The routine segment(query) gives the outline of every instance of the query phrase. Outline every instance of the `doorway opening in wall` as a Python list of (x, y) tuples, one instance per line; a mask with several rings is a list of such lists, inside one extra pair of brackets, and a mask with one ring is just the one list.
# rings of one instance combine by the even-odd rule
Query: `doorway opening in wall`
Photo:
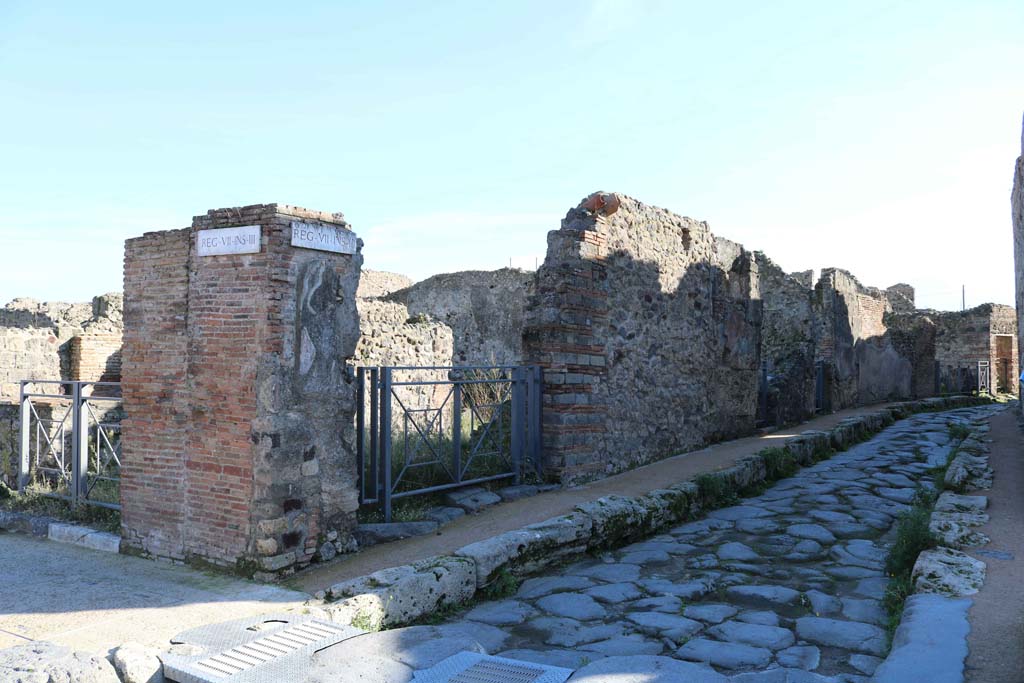
[(1013, 339), (1011, 335), (995, 335), (995, 342), (996, 370), (996, 384), (998, 393), (1009, 393), (1013, 392), (1016, 383), (1012, 367), (1013, 355), (1012, 343)]
[(446, 493), (469, 486), (507, 486), (540, 479), (542, 370), (536, 366), (387, 366), (357, 368), (356, 448), (362, 521), (412, 521)]

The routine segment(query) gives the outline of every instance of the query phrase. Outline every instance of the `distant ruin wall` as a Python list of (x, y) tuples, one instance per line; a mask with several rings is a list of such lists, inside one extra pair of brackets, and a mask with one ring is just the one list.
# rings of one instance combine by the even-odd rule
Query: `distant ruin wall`
[(759, 416), (767, 424), (788, 424), (801, 421), (813, 414), (815, 409), (815, 362), (816, 334), (815, 315), (809, 272), (800, 278), (787, 274), (763, 253), (756, 252), (758, 295), (764, 304), (761, 333), (761, 361), (765, 363), (768, 384), (766, 388), (765, 415)]
[(837, 410), (856, 405), (907, 398), (912, 395), (913, 366), (911, 360), (903, 356), (893, 344), (884, 321), (885, 315), (893, 311), (886, 292), (861, 285), (853, 275), (840, 269), (824, 269), (815, 290), (815, 304), (818, 320), (818, 356), (825, 364), (829, 409)]
[(394, 292), (411, 286), (413, 282), (410, 278), (402, 274), (384, 271), (378, 271), (367, 269), (363, 269), (360, 274), (360, 279), (357, 291), (357, 297), (361, 299), (370, 299), (383, 297)]
[(524, 338), (527, 360), (545, 367), (545, 448), (549, 466), (567, 482), (592, 479), (687, 450), (711, 441), (745, 434), (753, 430), (756, 410), (760, 304), (751, 299), (751, 257), (744, 251), (716, 241), (707, 225), (620, 195), (603, 195), (595, 202), (593, 196), (567, 214), (560, 229), (549, 233), (547, 256), (537, 275), (537, 290), (528, 308)]
[(534, 274), (516, 269), (502, 269), (494, 271), (466, 271), (437, 275), (387, 295), (385, 299), (403, 304), (407, 309), (411, 318), (431, 318), (451, 328), (453, 337), (452, 363), (456, 365), (511, 365), (521, 363), (523, 358), (522, 337), (524, 325), (524, 310), (533, 288)]
[(0, 310), (0, 403), (18, 401), (20, 381), (25, 379), (46, 380), (76, 380), (72, 367), (72, 341), (76, 336), (86, 334), (101, 335), (108, 334), (119, 335), (122, 327), (122, 298), (120, 294), (106, 294), (84, 303), (40, 302), (30, 299), (15, 299)]

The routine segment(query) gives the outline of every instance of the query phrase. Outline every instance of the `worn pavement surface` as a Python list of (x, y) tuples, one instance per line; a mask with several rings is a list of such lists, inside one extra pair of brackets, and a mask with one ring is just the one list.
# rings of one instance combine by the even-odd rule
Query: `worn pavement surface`
[(489, 627), (501, 630), (500, 655), (576, 669), (607, 657), (631, 656), (652, 664), (654, 655), (703, 664), (710, 680), (723, 673), (738, 681), (866, 681), (887, 653), (886, 617), (881, 602), (887, 583), (883, 563), (893, 540), (896, 516), (908, 509), (918, 487), (930, 483), (929, 469), (944, 464), (954, 445), (947, 424), (990, 416), (1003, 407), (989, 406), (911, 417), (865, 442), (777, 483), (762, 494), (708, 514), (706, 519), (678, 526), (661, 535), (526, 581), (510, 599), (480, 604), (448, 623), (495, 637)]
[(978, 492), (989, 497), (990, 523), (978, 529), (992, 540), (989, 544), (968, 552), (987, 564), (987, 577), (969, 613), (971, 627), (967, 665), (967, 680), (979, 683), (1021, 683), (1024, 679), (1024, 439), (1018, 409), (1002, 413), (992, 418), (990, 436), (992, 440), (989, 462), (995, 473), (991, 490)]
[(278, 611), (299, 610), (310, 596), (299, 592), (196, 571), (189, 568), (47, 541), (29, 536), (0, 532), (0, 650), (32, 640), (50, 641), (88, 652), (104, 652), (127, 641), (166, 648), (170, 638), (183, 629), (233, 618)]
[(878, 410), (884, 404), (840, 411), (779, 431), (717, 444), (697, 451), (673, 457), (580, 487), (549, 492), (521, 500), (504, 503), (476, 514), (461, 517), (446, 525), (435, 535), (420, 536), (371, 547), (324, 565), (316, 565), (294, 577), (293, 584), (310, 593), (326, 589), (337, 583), (387, 568), (411, 563), (431, 556), (449, 554), (464, 546), (505, 532), (571, 512), (575, 506), (608, 495), (639, 496), (664, 486), (666, 482), (681, 482), (700, 474), (730, 467), (737, 461), (777, 442), (809, 430), (827, 430), (847, 418)]

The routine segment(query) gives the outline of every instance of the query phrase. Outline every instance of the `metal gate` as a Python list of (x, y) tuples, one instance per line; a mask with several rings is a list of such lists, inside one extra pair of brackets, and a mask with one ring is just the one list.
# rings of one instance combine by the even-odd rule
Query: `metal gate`
[(119, 491), (121, 456), (120, 424), (121, 412), (120, 382), (46, 381), (22, 380), (20, 390), (20, 458), (17, 482), (19, 491), (25, 492), (31, 487), (36, 493), (69, 501), (73, 506), (82, 503), (120, 510)]
[(990, 362), (986, 360), (979, 360), (977, 363), (977, 375), (978, 379), (977, 386), (977, 390), (979, 393), (986, 392), (991, 393), (991, 383)]
[(361, 505), (380, 505), (386, 523), (391, 521), (393, 500), (411, 496), (438, 492), (503, 479), (517, 485), (528, 471), (540, 474), (541, 422), (541, 369), (536, 366), (390, 366), (357, 368), (357, 456)]

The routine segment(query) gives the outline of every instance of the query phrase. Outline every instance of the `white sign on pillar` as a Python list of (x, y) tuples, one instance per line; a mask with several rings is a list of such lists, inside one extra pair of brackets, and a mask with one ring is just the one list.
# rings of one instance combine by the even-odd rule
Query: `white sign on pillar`
[(354, 254), (357, 249), (357, 239), (354, 232), (338, 226), (316, 224), (293, 221), (291, 225), (291, 245), (298, 247), (343, 254)]
[(261, 225), (256, 225), (200, 230), (196, 232), (196, 246), (199, 256), (213, 256), (218, 255), (260, 253), (261, 249)]

